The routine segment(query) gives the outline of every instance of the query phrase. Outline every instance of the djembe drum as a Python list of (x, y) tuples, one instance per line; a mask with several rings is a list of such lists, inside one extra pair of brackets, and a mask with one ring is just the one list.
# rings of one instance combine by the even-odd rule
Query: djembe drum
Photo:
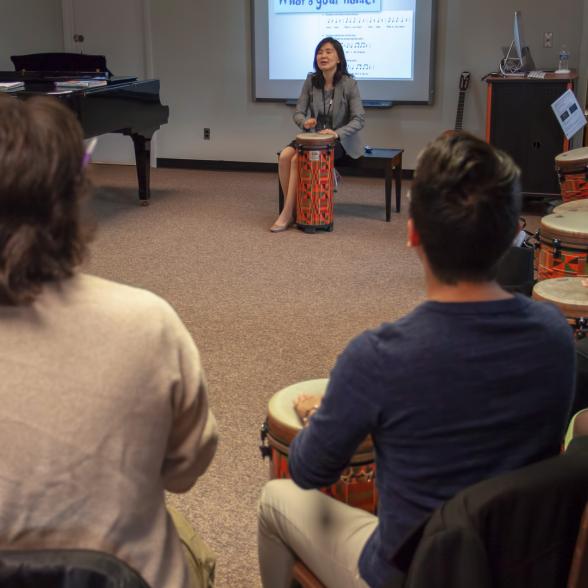
[(296, 136), (296, 145), (298, 156), (298, 176), (296, 210), (296, 226), (306, 232), (314, 232), (318, 229), (332, 231), (333, 227), (334, 157), (335, 144), (337, 139), (332, 135), (316, 133), (302, 133)]
[[(268, 416), (261, 430), (262, 445), (260, 449), (263, 457), (270, 456), (270, 479), (289, 478), (288, 459), (290, 444), (301, 429), (302, 425), (294, 408), (294, 400), (301, 394), (324, 395), (328, 379), (316, 379), (295, 384), (287, 387), (274, 394), (268, 403)], [(373, 445), (369, 436), (357, 449), (350, 462), (338, 481), (329, 487), (321, 489), (323, 492), (351, 506), (361, 508), (372, 513), (376, 513), (377, 503), (377, 492), (375, 484), (375, 466)]]
[(588, 267), (587, 263), (588, 251), (588, 200), (576, 200), (561, 205), (555, 208), (552, 213), (542, 218), (538, 234), (539, 242), (539, 248), (537, 266), (538, 279), (543, 280), (553, 278), (577, 276), (588, 276)]
[(588, 147), (583, 147), (562, 153), (556, 156), (555, 161), (556, 170), (558, 175), (562, 200), (565, 202), (588, 198)]
[(557, 306), (561, 311), (574, 331), (578, 339), (585, 337), (588, 332), (588, 286), (583, 283), (588, 281), (584, 278), (574, 277), (566, 277), (540, 281), (534, 287), (532, 297), (537, 300), (549, 301)]

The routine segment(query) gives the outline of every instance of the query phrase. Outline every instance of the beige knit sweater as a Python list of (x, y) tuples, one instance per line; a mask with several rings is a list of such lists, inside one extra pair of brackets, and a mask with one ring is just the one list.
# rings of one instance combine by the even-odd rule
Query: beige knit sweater
[(188, 588), (188, 576), (179, 541), (164, 505), (164, 490), (186, 492), (205, 471), (215, 452), (217, 441), (216, 422), (208, 407), (205, 381), (197, 349), (182, 322), (171, 307), (153, 293), (81, 274), (56, 285), (46, 286), (32, 307), (0, 307), (0, 548), (79, 547), (109, 551), (132, 565), (153, 588)]

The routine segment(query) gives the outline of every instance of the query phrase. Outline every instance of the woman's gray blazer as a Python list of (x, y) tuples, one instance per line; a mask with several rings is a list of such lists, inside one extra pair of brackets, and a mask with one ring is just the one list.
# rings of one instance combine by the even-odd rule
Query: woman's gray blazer
[[(353, 78), (344, 75), (334, 87), (332, 112), (333, 120), (333, 130), (337, 132), (345, 152), (351, 157), (356, 159), (364, 154), (364, 144), (359, 131), (364, 127), (365, 115), (357, 83)], [(309, 73), (304, 83), (293, 117), (295, 123), (302, 129), (305, 120), (310, 117), (316, 117), (322, 110), (323, 93), (321, 89), (313, 87), (311, 79), (313, 74)]]

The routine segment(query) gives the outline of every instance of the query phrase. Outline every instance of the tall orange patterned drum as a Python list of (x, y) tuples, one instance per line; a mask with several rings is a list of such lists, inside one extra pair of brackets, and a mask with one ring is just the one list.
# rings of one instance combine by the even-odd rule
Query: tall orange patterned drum
[(588, 200), (579, 200), (563, 204), (555, 208), (553, 213), (541, 218), (539, 233), (539, 251), (537, 265), (537, 272), (539, 280), (570, 276), (588, 276)]
[[(275, 393), (269, 402), (267, 419), (262, 428), (262, 456), (270, 456), (270, 479), (289, 478), (288, 459), (290, 443), (302, 428), (302, 426), (294, 408), (294, 401), (301, 394), (324, 395), (328, 379), (318, 379), (302, 382), (289, 386)], [(377, 507), (377, 492), (375, 482), (376, 470), (372, 440), (368, 437), (358, 448), (339, 480), (331, 486), (322, 489), (323, 492), (351, 506), (360, 508), (375, 514)]]
[(334, 155), (336, 137), (330, 135), (317, 133), (303, 133), (296, 136), (296, 143), (298, 155), (298, 179), (296, 209), (296, 225), (306, 232), (314, 232), (318, 229), (331, 231), (333, 229)]
[(588, 280), (584, 278), (574, 277), (568, 277), (564, 278), (557, 278), (538, 282), (534, 287), (532, 297), (537, 300), (549, 301), (557, 306), (566, 318), (573, 329), (578, 339), (585, 337), (588, 332)]
[(584, 147), (565, 152), (558, 155), (555, 159), (556, 170), (558, 174), (562, 199), (565, 202), (588, 198), (588, 147)]

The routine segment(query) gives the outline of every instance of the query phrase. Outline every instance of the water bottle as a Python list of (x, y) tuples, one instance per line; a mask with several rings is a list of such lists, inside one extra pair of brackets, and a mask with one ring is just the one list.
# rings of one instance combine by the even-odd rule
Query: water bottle
[(565, 45), (562, 45), (559, 55), (558, 68), (558, 73), (569, 73), (569, 54), (567, 50)]

